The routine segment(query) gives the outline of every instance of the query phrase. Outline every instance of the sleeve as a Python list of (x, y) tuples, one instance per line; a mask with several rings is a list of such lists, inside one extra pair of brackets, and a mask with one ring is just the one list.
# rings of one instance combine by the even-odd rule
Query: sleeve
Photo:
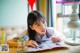
[(53, 27), (49, 27), (48, 29), (47, 27), (48, 32), (52, 35), (51, 36), (50, 38), (54, 36), (58, 37), (62, 40), (65, 40), (66, 38), (63, 34), (59, 32), (55, 29)]
[(55, 34), (54, 31), (53, 27), (47, 27), (47, 32), (49, 37)]

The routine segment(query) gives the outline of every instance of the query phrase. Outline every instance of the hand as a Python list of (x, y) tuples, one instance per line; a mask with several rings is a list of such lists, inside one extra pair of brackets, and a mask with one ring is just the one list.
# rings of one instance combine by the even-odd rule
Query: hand
[(55, 42), (60, 42), (61, 41), (59, 37), (53, 36), (51, 38), (52, 42), (57, 43)]
[(30, 47), (36, 48), (38, 46), (37, 42), (33, 40), (30, 40), (26, 42), (26, 45)]

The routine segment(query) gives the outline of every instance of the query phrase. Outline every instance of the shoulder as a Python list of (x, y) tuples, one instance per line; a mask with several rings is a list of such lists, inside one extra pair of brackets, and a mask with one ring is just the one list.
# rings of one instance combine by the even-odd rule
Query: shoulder
[(61, 38), (59, 39), (65, 40), (66, 39), (65, 35), (61, 33), (56, 29), (53, 27), (48, 27), (47, 30), (50, 34), (55, 35), (59, 37)]
[(48, 36), (52, 36), (54, 33), (54, 27), (48, 27), (46, 28)]
[(53, 27), (47, 27), (47, 32), (50, 34), (54, 35), (58, 33), (58, 31)]
[(55, 30), (54, 27), (48, 27), (46, 28), (48, 32), (49, 30), (50, 32)]
[(56, 33), (59, 31), (53, 27), (47, 27), (47, 31), (48, 31)]

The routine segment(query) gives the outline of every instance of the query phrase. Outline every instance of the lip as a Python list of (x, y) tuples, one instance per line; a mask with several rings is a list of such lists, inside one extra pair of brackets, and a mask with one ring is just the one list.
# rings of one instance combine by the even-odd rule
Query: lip
[(45, 32), (45, 30), (40, 31), (43, 32)]

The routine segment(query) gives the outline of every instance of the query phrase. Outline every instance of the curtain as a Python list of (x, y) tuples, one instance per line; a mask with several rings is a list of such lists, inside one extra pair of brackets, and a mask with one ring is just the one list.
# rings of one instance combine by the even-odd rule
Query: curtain
[(52, 13), (53, 8), (52, 7), (52, 0), (36, 0), (36, 5), (37, 3), (36, 7), (37, 5), (37, 10), (41, 11), (45, 17), (47, 21), (47, 27), (53, 27), (54, 26)]

